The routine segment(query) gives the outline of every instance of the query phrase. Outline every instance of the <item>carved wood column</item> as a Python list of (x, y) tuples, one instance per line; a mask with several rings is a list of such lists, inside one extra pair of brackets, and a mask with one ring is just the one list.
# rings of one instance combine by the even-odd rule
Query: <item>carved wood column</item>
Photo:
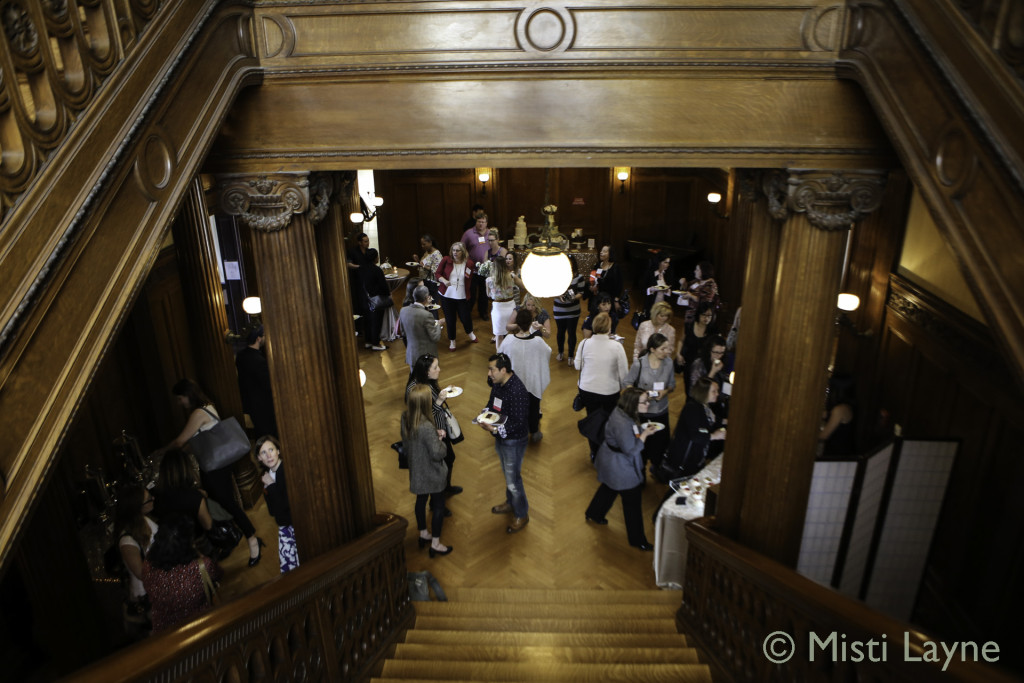
[[(350, 212), (358, 209), (358, 201), (353, 205), (350, 196), (343, 196), (331, 202), (326, 218), (316, 226), (316, 243), (325, 309), (329, 343), (334, 361), (335, 376), (339, 379), (335, 383), (341, 412), (352, 426), (366, 424), (362, 391), (358, 381), (359, 364), (357, 346), (355, 340), (348, 270), (346, 263), (344, 226)], [(353, 519), (357, 535), (370, 531), (375, 508), (368, 441), (365, 429), (348, 428), (341, 433), (348, 471), (349, 492), (352, 502)], [(343, 185), (335, 175), (331, 181)]]
[(823, 405), (827, 367), (832, 351), (834, 317), (847, 233), (853, 223), (879, 206), (883, 175), (872, 172), (831, 173), (815, 171), (793, 170), (766, 172), (762, 185), (773, 224), (767, 225), (752, 212), (751, 250), (746, 277), (744, 309), (738, 351), (734, 411), (730, 417), (718, 520), (723, 533), (780, 562), (794, 567), (798, 556)]
[(323, 219), (329, 203), (329, 185), (325, 182), (315, 182), (311, 192), (308, 173), (289, 173), (254, 177), (223, 176), (221, 206), (230, 214), (240, 216), (253, 231), (252, 238), (267, 339), (266, 346), (284, 459), (287, 467), (289, 494), (300, 557), (305, 562), (351, 540), (357, 533), (342, 429), (365, 431), (364, 425), (341, 413), (336, 387), (339, 382), (356, 380), (337, 377), (331, 351), (313, 225)]
[(225, 342), (225, 334), (229, 328), (217, 261), (215, 240), (210, 227), (205, 191), (199, 178), (195, 178), (189, 186), (180, 211), (172, 226), (184, 297), (189, 316), (189, 328), (195, 361), (199, 376), (195, 378), (215, 403), (222, 415), (241, 417), (243, 412), (234, 365), (233, 349)]
[[(235, 416), (242, 424), (243, 410), (234, 361), (234, 350), (224, 339), (229, 327), (223, 291), (220, 280), (215, 238), (210, 226), (210, 214), (202, 181), (197, 176), (190, 184), (178, 215), (172, 226), (183, 294), (189, 315), (189, 334), (198, 375), (195, 379), (214, 402), (223, 417)], [(250, 509), (262, 493), (259, 472), (252, 460), (243, 457), (232, 467), (243, 507)]]

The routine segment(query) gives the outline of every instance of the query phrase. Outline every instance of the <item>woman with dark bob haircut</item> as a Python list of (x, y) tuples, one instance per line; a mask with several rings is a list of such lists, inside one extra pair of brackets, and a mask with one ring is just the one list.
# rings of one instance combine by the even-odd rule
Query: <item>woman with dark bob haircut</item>
[(152, 628), (154, 633), (167, 629), (193, 618), (211, 607), (211, 596), (207, 595), (203, 573), (208, 576), (210, 582), (217, 582), (222, 578), (223, 572), (217, 563), (207, 557), (199, 555), (194, 548), (193, 521), (186, 516), (174, 515), (161, 522), (143, 566), (142, 575), (143, 584), (151, 600)]

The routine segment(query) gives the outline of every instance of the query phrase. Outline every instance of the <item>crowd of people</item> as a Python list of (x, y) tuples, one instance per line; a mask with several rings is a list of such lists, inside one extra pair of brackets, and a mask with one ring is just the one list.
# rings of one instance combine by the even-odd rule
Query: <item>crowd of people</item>
[[(728, 353), (725, 339), (718, 335), (719, 294), (712, 265), (705, 260), (696, 265), (690, 278), (676, 276), (671, 258), (660, 253), (652, 258), (650, 268), (636, 275), (642, 307), (632, 319), (637, 334), (630, 353), (615, 331), (630, 309), (623, 271), (610, 245), (602, 245), (593, 271), (576, 275), (566, 292), (552, 300), (552, 315), (528, 292), (518, 274), (515, 252), (503, 249), (496, 229), (488, 226), (487, 216), (477, 206), (460, 239), (441, 257), (430, 234), (420, 238), (421, 254), (412, 254), (419, 267), (408, 282), (407, 296), (399, 316), (410, 374), (400, 428), (409, 464), (410, 492), (416, 495), (415, 512), (421, 547), (431, 547), (431, 558), (453, 551), (440, 541), (444, 518), (452, 514), (443, 501), (453, 493), (451, 478), (454, 454), (446, 389), (441, 389), (438, 347), (442, 328), (448, 329), (449, 351), (456, 351), (456, 329), (460, 324), (471, 344), (476, 342), (471, 317), (490, 324), (496, 351), (489, 359), (487, 378), (491, 391), (483, 413), (474, 423), (492, 435), (505, 480), (505, 501), (494, 505), (491, 512), (510, 516), (506, 533), (519, 533), (529, 522), (529, 506), (521, 472), (527, 445), (541, 440), (542, 397), (551, 380), (551, 355), (578, 371), (576, 409), (584, 412), (592, 428), (584, 429), (600, 486), (584, 514), (586, 521), (604, 526), (615, 497), (621, 497), (629, 544), (643, 550), (653, 549), (644, 532), (640, 500), (649, 476), (666, 483), (668, 479), (694, 473), (719, 452), (726, 433), (728, 380), (738, 323), (737, 316)], [(687, 395), (686, 406), (673, 425), (668, 398), (680, 386)], [(551, 348), (552, 318), (558, 331)], [(430, 312), (437, 300), (444, 315)], [(429, 526), (426, 516), (428, 500), (433, 519)]]

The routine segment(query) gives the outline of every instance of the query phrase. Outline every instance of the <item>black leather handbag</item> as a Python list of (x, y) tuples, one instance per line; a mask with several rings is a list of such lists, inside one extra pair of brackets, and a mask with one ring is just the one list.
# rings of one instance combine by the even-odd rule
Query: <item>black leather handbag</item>
[[(212, 428), (198, 433), (189, 439), (188, 443), (202, 471), (209, 472), (226, 467), (236, 462), (250, 452), (251, 445), (245, 431), (234, 417), (218, 421)], [(207, 410), (211, 416), (216, 417)]]

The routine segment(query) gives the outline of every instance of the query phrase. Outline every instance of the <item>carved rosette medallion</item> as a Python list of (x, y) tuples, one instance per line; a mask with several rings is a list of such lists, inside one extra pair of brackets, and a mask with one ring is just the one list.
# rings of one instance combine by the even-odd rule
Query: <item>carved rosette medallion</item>
[(886, 173), (878, 171), (838, 171), (832, 172), (791, 170), (787, 172), (771, 171), (765, 175), (763, 186), (769, 201), (769, 211), (776, 220), (784, 220), (792, 213), (804, 213), (811, 224), (820, 230), (829, 231), (848, 230), (856, 222), (880, 206)]
[(526, 11), (517, 16), (515, 29), (517, 42), (522, 49), (531, 52), (553, 54), (564, 52), (574, 42), (576, 34), (576, 22), (570, 11), (563, 6), (549, 5)]
[(250, 228), (264, 232), (274, 232), (287, 227), (291, 222), (293, 215), (304, 213), (310, 206), (309, 189), (309, 180), (306, 174), (284, 174), (280, 175), (267, 175), (254, 178), (249, 177), (223, 180), (221, 186), (221, 206), (227, 214), (239, 216)]
[(322, 173), (318, 173), (311, 176), (309, 188), (310, 201), (309, 218), (314, 225), (319, 223), (326, 215), (329, 209), (331, 197), (335, 188), (330, 175)]

